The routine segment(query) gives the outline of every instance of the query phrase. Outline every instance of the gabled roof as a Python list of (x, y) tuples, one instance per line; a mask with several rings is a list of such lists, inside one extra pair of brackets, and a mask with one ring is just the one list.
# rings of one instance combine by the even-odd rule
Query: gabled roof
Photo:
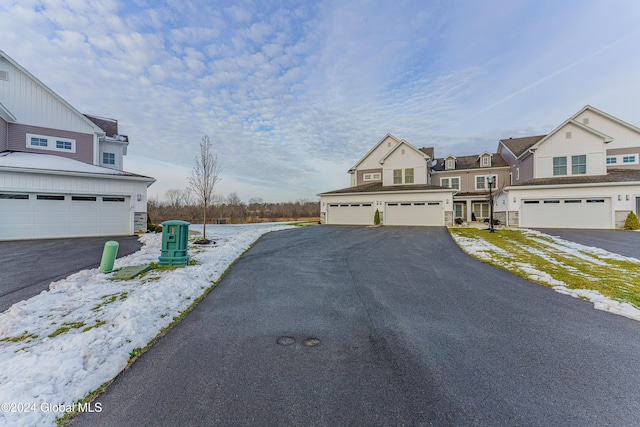
[(104, 131), (106, 136), (116, 141), (124, 142), (128, 142), (128, 136), (119, 134), (118, 131), (118, 120), (100, 117), (85, 114), (83, 115), (90, 120)]
[(640, 184), (640, 170), (636, 169), (609, 169), (606, 175), (584, 175), (556, 177), (538, 178), (529, 180), (522, 183), (514, 184), (509, 187), (545, 186), (560, 185), (585, 184), (616, 183), (633, 182)]
[(574, 120), (586, 111), (589, 110), (616, 123), (625, 127), (635, 132), (640, 134), (640, 129), (628, 123), (598, 109), (589, 105), (584, 106), (578, 113), (575, 114), (570, 118)]
[(155, 182), (154, 178), (128, 172), (94, 165), (71, 159), (51, 154), (32, 153), (7, 151), (0, 154), (0, 170), (6, 170), (35, 172), (59, 174), (86, 175), (108, 177), (128, 177), (145, 180), (146, 181)]
[(382, 182), (378, 181), (357, 186), (345, 188), (333, 191), (318, 194), (318, 196), (324, 195), (341, 194), (366, 193), (377, 192), (386, 192), (427, 191), (432, 191), (436, 192), (445, 191), (457, 191), (450, 188), (429, 184), (400, 185), (384, 186), (383, 187)]
[(4, 52), (5, 51), (0, 50), (0, 57), (8, 62), (13, 66), (32, 80), (44, 90), (61, 103), (66, 107), (71, 110), (90, 126), (95, 129), (95, 132), (99, 134), (103, 132), (102, 129), (86, 117), (65, 100), (60, 96), (14, 60)]
[(571, 124), (580, 128), (585, 131), (594, 135), (602, 139), (604, 143), (612, 142), (613, 138), (598, 131), (571, 118), (564, 122), (543, 138), (534, 144), (529, 148), (531, 151), (535, 151), (539, 146), (549, 139), (567, 125)]
[(526, 137), (503, 139), (498, 142), (512, 152), (516, 157), (519, 157), (525, 152), (533, 145), (545, 137), (547, 135), (540, 135), (536, 136), (530, 136)]
[(369, 150), (356, 164), (349, 169), (349, 172), (353, 171), (374, 151), (388, 138), (391, 138), (398, 143), (402, 142), (401, 141), (391, 134), (387, 133), (382, 139), (378, 141), (378, 143), (374, 145), (374, 147)]
[[(443, 171), (450, 172), (458, 170), (477, 169), (488, 169), (488, 167), (481, 167), (479, 159), (482, 155), (459, 156), (459, 157), (449, 156), (436, 159), (436, 164), (432, 167), (432, 171), (437, 172)], [(491, 164), (492, 162), (491, 168), (505, 167), (509, 166), (502, 156), (492, 153), (486, 153), (492, 156)], [(455, 157), (455, 169), (445, 169), (445, 160), (450, 157)]]
[(418, 150), (424, 153), (431, 159), (435, 158), (434, 157), (434, 147), (423, 147)]
[(420, 155), (426, 160), (430, 160), (429, 156), (425, 153), (423, 151), (419, 150), (409, 143), (404, 140), (401, 140), (399, 144), (398, 144), (389, 151), (379, 162), (380, 164), (384, 164), (384, 161), (393, 154), (396, 150), (402, 146), (406, 146), (415, 152)]

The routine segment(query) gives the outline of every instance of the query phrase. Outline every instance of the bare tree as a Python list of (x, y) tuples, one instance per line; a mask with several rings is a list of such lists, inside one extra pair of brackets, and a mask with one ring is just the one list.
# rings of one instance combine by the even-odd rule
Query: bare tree
[(217, 156), (213, 151), (212, 144), (208, 135), (204, 135), (200, 144), (200, 154), (195, 159), (195, 165), (189, 178), (189, 185), (195, 196), (203, 204), (203, 224), (204, 230), (203, 237), (206, 241), (207, 208), (212, 198), (214, 187), (220, 180), (220, 167)]

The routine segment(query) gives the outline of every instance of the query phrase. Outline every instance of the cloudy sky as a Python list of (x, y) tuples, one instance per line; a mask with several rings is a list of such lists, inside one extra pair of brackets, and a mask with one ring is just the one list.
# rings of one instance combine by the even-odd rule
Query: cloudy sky
[(640, 127), (640, 3), (636, 0), (463, 0), (333, 0), (309, 1), (123, 0), (0, 0), (0, 48), (83, 113), (119, 119), (120, 132), (128, 135), (131, 141), (125, 163), (126, 170), (158, 178), (148, 193), (161, 199), (167, 189), (186, 187), (202, 135), (209, 134), (222, 166), (222, 180), (216, 191), (225, 195), (235, 190), (243, 201), (256, 197), (272, 202), (314, 198), (317, 193), (349, 186), (347, 170), (388, 132), (419, 147), (435, 146), (437, 157), (495, 151), (498, 139), (547, 133), (587, 103)]

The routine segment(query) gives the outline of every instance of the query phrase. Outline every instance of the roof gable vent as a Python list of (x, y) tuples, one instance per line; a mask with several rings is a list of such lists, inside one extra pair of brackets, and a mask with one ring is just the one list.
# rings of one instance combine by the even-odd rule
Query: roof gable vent
[(0, 70), (0, 80), (8, 81), (8, 72), (5, 70)]

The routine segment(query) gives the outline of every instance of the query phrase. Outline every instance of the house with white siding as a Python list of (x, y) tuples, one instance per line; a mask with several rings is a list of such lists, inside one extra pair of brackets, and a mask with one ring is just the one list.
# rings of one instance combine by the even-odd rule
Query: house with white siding
[(124, 171), (123, 160), (129, 142), (127, 136), (119, 134), (116, 120), (82, 114), (6, 54), (0, 50), (0, 218), (0, 240), (94, 236), (127, 235), (146, 231), (146, 217), (147, 189), (156, 179)]
[[(494, 219), (509, 226), (545, 228), (621, 228), (630, 211), (640, 213), (640, 129), (591, 106), (586, 106), (548, 134), (499, 140), (497, 153), (484, 152), (474, 155), (435, 157), (433, 148), (418, 148), (389, 134), (383, 138), (349, 170), (351, 187), (319, 194), (321, 201), (321, 221), (327, 224), (373, 224), (374, 210), (380, 211), (383, 224), (391, 225), (451, 225), (457, 221), (489, 221), (490, 203), (493, 198)], [(490, 190), (488, 183), (491, 179), (495, 183)]]

